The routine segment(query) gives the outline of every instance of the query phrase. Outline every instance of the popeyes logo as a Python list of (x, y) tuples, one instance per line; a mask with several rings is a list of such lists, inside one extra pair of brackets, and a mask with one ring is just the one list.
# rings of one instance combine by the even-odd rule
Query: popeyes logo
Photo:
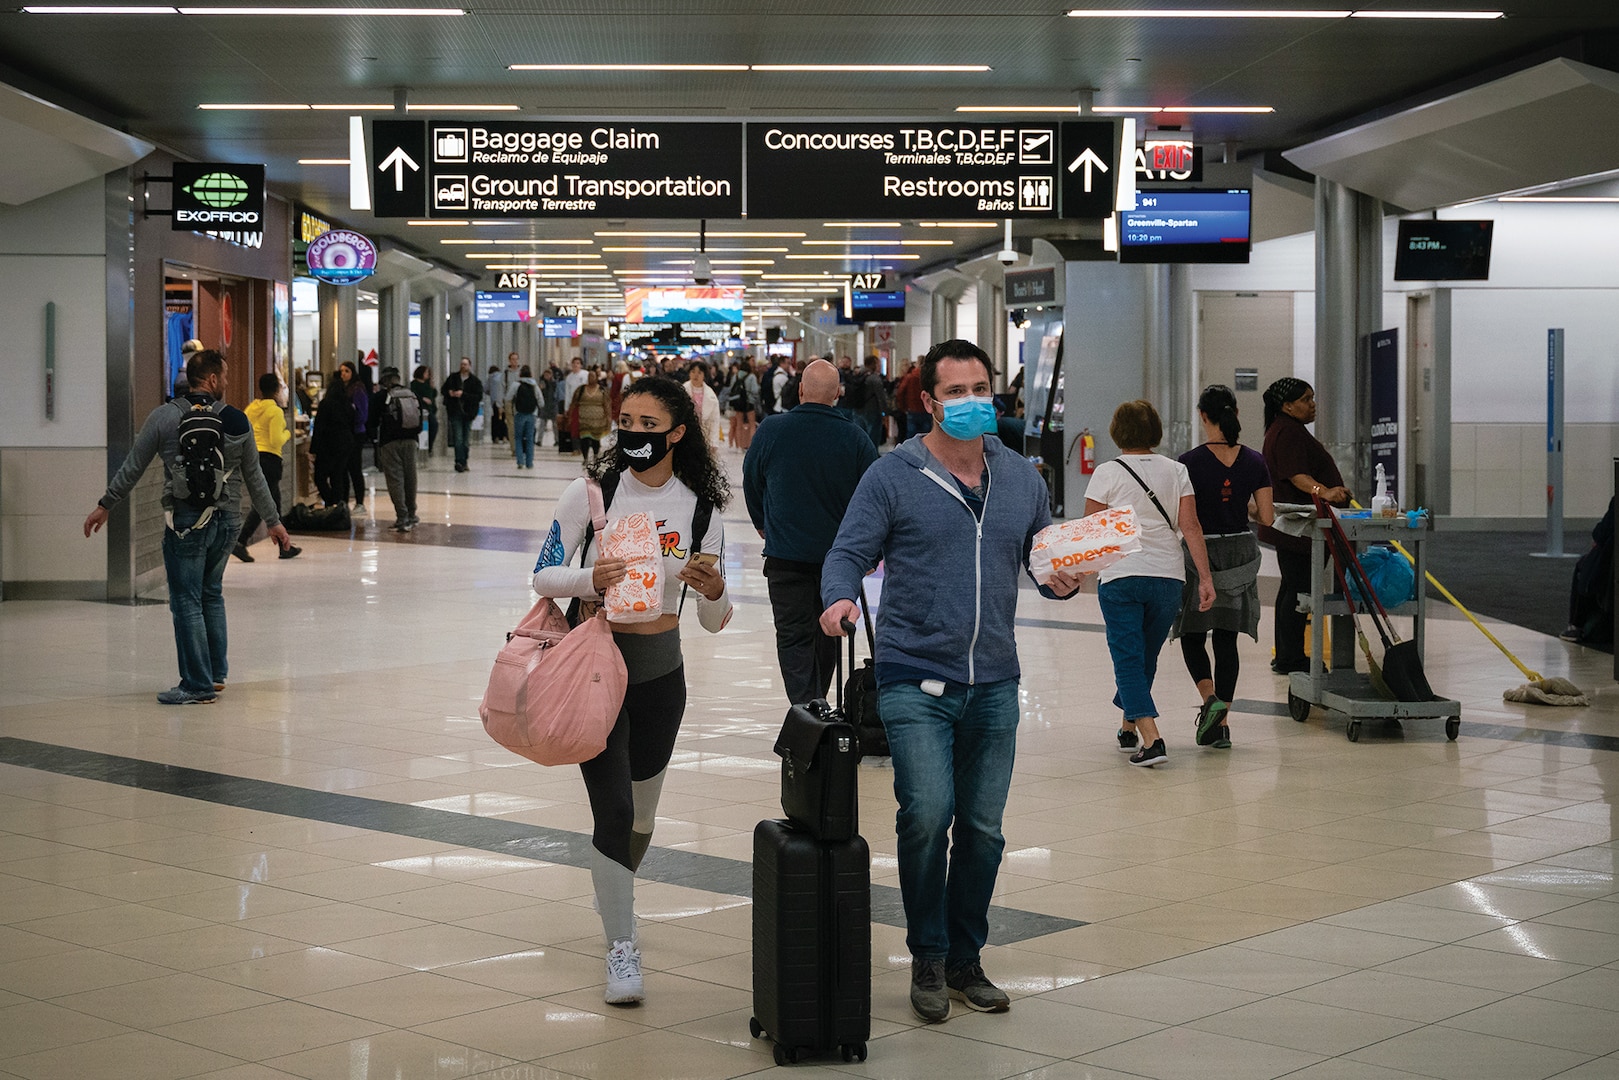
[(1121, 553), (1123, 549), (1117, 545), (1113, 545), (1075, 553), (1064, 556), (1051, 558), (1051, 569), (1056, 570), (1068, 567), (1077, 566)]
[(660, 531), (659, 536), (662, 557), (684, 560), (687, 556), (687, 552), (679, 547), (680, 535), (679, 531), (662, 531), (666, 522), (660, 519), (656, 524)]

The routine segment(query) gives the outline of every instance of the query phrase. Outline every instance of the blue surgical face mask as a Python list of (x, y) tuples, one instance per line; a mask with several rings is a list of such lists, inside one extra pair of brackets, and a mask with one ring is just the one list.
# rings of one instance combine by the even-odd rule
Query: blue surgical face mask
[(943, 415), (939, 422), (940, 426), (947, 435), (961, 441), (967, 441), (985, 434), (994, 434), (997, 430), (997, 419), (993, 400), (989, 397), (967, 396), (941, 402)]

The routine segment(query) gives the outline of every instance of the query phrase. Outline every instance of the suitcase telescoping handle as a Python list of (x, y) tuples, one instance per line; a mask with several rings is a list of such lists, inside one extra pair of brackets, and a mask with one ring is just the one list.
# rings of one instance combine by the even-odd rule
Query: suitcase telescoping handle
[[(841, 714), (844, 707), (844, 673), (842, 651), (837, 652), (837, 667), (835, 681), (837, 700), (837, 709)], [(855, 656), (855, 624), (850, 620), (846, 618), (840, 621), (841, 628), (848, 639), (850, 672), (854, 670)]]

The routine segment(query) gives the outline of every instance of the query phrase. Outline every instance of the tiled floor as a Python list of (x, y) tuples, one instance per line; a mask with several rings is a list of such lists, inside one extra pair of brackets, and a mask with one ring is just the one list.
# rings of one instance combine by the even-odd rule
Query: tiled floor
[[(582, 854), (590, 818), (576, 770), (533, 766), (488, 742), (475, 715), (494, 650), (531, 601), (526, 578), (555, 497), (578, 466), (544, 449), (532, 473), (479, 446), (471, 474), (453, 475), (439, 458), (423, 478), (423, 529), (399, 539), (380, 489), (360, 537), (305, 536), (300, 559), (231, 565), (227, 578), (233, 661), (229, 690), (214, 707), (160, 708), (153, 695), (175, 680), (166, 607), (13, 602), (0, 607), (0, 1076), (31, 1078), (721, 1078), (772, 1070), (769, 1045), (750, 1039), (750, 910), (744, 889), (752, 824), (777, 812), (773, 738), (783, 710), (756, 539), (738, 503), (727, 514), (729, 575), (739, 612), (726, 633), (685, 637), (691, 699), (654, 842), (671, 855), (638, 891), (649, 998), (639, 1009), (605, 1007), (599, 931)], [(1114, 748), (1111, 675), (1094, 594), (1062, 606), (1025, 591), (1020, 609), (1025, 709), (988, 970), (1016, 999), (1007, 1016), (963, 1015), (924, 1029), (909, 1015), (904, 934), (892, 918), (874, 925), (873, 1039), (866, 1064), (829, 1060), (795, 1067), (805, 1077), (1264, 1080), (1619, 1078), (1619, 888), (1615, 887), (1619, 705), (1608, 658), (1508, 625), (1493, 628), (1531, 666), (1596, 689), (1594, 708), (1557, 710), (1503, 704), (1499, 695), (1521, 677), (1469, 624), (1440, 614), (1430, 625), (1428, 668), (1435, 687), (1465, 702), (1459, 742), (1424, 721), (1346, 741), (1341, 722), (1288, 720), (1264, 648), (1248, 642), (1231, 752), (1192, 746), (1193, 693), (1171, 646), (1158, 684), (1172, 760), (1155, 770), (1130, 769)], [(878, 886), (896, 885), (890, 783), (880, 766), (862, 770), (862, 820)]]

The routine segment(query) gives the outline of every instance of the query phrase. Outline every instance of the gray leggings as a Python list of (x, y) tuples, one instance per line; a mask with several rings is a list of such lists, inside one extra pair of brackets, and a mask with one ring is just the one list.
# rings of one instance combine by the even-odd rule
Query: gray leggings
[(678, 628), (654, 635), (614, 634), (629, 673), (625, 701), (603, 752), (580, 766), (594, 819), (593, 844), (603, 855), (633, 871), (645, 850), (645, 842), (634, 843), (632, 833), (650, 839), (662, 775), (671, 757), (686, 703), (686, 688)]

